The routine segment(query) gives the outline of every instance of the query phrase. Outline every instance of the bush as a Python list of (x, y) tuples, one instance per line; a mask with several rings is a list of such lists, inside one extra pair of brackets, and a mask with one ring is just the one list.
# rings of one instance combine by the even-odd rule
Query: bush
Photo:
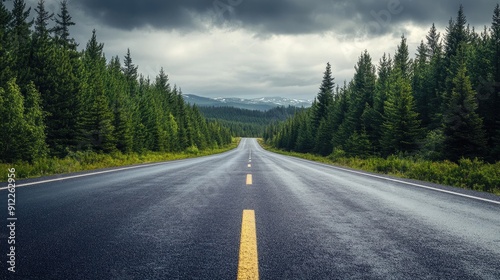
[(343, 150), (339, 148), (334, 148), (333, 152), (332, 153), (329, 157), (331, 160), (334, 160), (342, 158), (346, 156), (346, 152)]
[(173, 153), (151, 152), (140, 154), (136, 153), (124, 154), (117, 152), (110, 154), (102, 154), (90, 151), (85, 151), (71, 152), (64, 158), (42, 158), (34, 160), (32, 163), (26, 162), (17, 162), (12, 164), (0, 163), (0, 181), (7, 181), (8, 169), (12, 168), (16, 168), (16, 178), (20, 179), (44, 176), (54, 174), (60, 174), (102, 168), (162, 161), (180, 159), (212, 154), (221, 153), (235, 148), (239, 145), (240, 138), (235, 138), (231, 144), (217, 149), (212, 149), (200, 151), (197, 146), (192, 146), (187, 149), (185, 153)]
[(364, 159), (356, 157), (346, 157), (346, 153), (337, 147), (329, 157), (323, 157), (315, 155), (292, 152), (287, 152), (272, 148), (262, 143), (261, 144), (264, 148), (279, 153), (332, 164), (374, 172), (392, 175), (404, 178), (426, 181), (435, 183), (500, 194), (500, 162), (492, 164), (476, 159), (472, 160), (468, 159), (461, 159), (457, 163), (449, 161), (433, 161), (406, 155), (401, 155), (397, 156), (393, 155), (386, 158), (372, 157)]
[(438, 160), (442, 159), (442, 155), (444, 144), (444, 140), (445, 138), (442, 129), (437, 129), (429, 132), (426, 137), (421, 144), (421, 149), (420, 147), (419, 155), (423, 158), (429, 160)]
[(199, 154), (199, 150), (197, 146), (195, 145), (193, 145), (191, 146), (186, 149), (186, 153), (188, 154), (192, 154), (195, 155)]

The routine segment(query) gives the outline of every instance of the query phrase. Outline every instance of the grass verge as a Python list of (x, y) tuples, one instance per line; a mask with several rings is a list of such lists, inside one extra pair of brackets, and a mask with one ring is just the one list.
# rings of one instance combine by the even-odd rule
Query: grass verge
[(180, 153), (172, 153), (150, 152), (139, 154), (135, 153), (125, 154), (119, 152), (110, 154), (100, 154), (93, 152), (78, 152), (72, 153), (64, 158), (46, 158), (38, 160), (32, 163), (23, 162), (19, 162), (11, 164), (0, 163), (0, 181), (4, 182), (7, 181), (8, 169), (15, 168), (17, 180), (51, 175), (68, 173), (113, 167), (175, 160), (198, 157), (222, 153), (236, 148), (242, 138), (234, 138), (232, 143), (222, 148), (206, 150), (199, 150), (195, 147), (189, 148), (184, 152)]
[(363, 170), (402, 178), (413, 179), (464, 188), (493, 193), (500, 196), (500, 162), (493, 164), (486, 163), (479, 160), (462, 159), (458, 163), (447, 161), (438, 162), (419, 159), (404, 158), (393, 156), (386, 158), (372, 158), (362, 159), (358, 158), (336, 157), (332, 156), (326, 157), (310, 154), (284, 151), (271, 147), (259, 139), (259, 144), (267, 150), (278, 153), (333, 165)]

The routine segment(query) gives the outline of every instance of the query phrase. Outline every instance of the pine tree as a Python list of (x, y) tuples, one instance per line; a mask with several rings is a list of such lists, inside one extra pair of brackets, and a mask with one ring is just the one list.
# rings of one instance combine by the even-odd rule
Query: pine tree
[(49, 12), (45, 10), (45, 0), (39, 0), (37, 6), (35, 10), (37, 14), (37, 16), (35, 22), (35, 31), (33, 35), (34, 37), (34, 41), (44, 40), (48, 38), (49, 37), (49, 33), (48, 22), (52, 19), (53, 15), (49, 13)]
[(493, 58), (492, 58), (494, 69), (494, 78), (497, 83), (500, 83), (500, 4), (497, 4), (495, 8), (492, 22), (491, 31), (491, 46), (493, 53)]
[(470, 80), (472, 87), (476, 92), (478, 108), (477, 112), (483, 121), (485, 134), (490, 152), (484, 158), (492, 162), (495, 157), (495, 149), (494, 140), (496, 125), (496, 121), (499, 120), (497, 111), (500, 105), (497, 97), (495, 93), (494, 71), (493, 58), (493, 51), (491, 47), (491, 38), (485, 26), (484, 31), (479, 35), (474, 37), (468, 45), (466, 50), (467, 52), (467, 69), (470, 74)]
[(433, 111), (430, 110), (432, 105), (431, 103), (433, 100), (432, 88), (429, 84), (429, 73), (430, 67), (429, 60), (427, 56), (429, 52), (426, 46), (423, 41), (422, 41), (417, 50), (417, 53), (414, 65), (412, 87), (414, 93), (416, 108), (422, 122), (422, 127), (429, 127), (432, 122), (433, 115)]
[(46, 11), (45, 6), (45, 0), (39, 0), (35, 10), (37, 14), (35, 22), (35, 29), (33, 33), (30, 51), (30, 59), (29, 63), (30, 69), (30, 74), (29, 79), (34, 81), (38, 87), (41, 87), (42, 96), (47, 91), (53, 91), (51, 81), (48, 80), (52, 74), (54, 65), (56, 62), (51, 59), (55, 59), (54, 49), (50, 41), (48, 24), (53, 15)]
[[(430, 118), (430, 122), (427, 126), (428, 130), (436, 129), (441, 126), (442, 120), (443, 105), (444, 103), (443, 99), (444, 97), (443, 93), (445, 90), (446, 70), (443, 57), (443, 48), (439, 39), (440, 35), (436, 30), (434, 23), (427, 36), (427, 45), (429, 64), (427, 74), (425, 78), (425, 87), (428, 95), (429, 103), (427, 104), (428, 110), (428, 118)], [(422, 104), (418, 105), (422, 107)]]
[(316, 132), (322, 120), (326, 118), (327, 114), (328, 107), (332, 104), (333, 100), (334, 79), (332, 76), (331, 66), (328, 62), (324, 73), (323, 78), (318, 95), (317, 94), (316, 102), (313, 107), (312, 120), (312, 125), (313, 133), (317, 133)]
[(368, 156), (373, 153), (373, 146), (369, 139), (368, 135), (364, 129), (360, 130), (362, 131), (357, 131), (352, 134), (347, 140), (345, 146), (345, 150), (347, 151), (347, 155), (353, 157), (357, 157), (364, 158)]
[(14, 71), (13, 76), (17, 77), (17, 84), (23, 86), (28, 84), (30, 78), (29, 67), (30, 56), (31, 38), (31, 31), (30, 29), (33, 24), (33, 20), (27, 21), (31, 11), (31, 8), (26, 9), (26, 5), (24, 0), (14, 0), (11, 20), (10, 25), (10, 31), (9, 38), (10, 36), (9, 50), (12, 54), (13, 61), (11, 69)]
[(4, 88), (0, 87), (0, 133), (2, 136), (2, 141), (0, 141), (0, 160), (7, 163), (12, 163), (16, 161), (24, 159), (25, 151), (27, 146), (26, 139), (24, 137), (27, 130), (26, 121), (24, 118), (24, 99), (18, 86), (15, 79), (11, 79)]
[(456, 55), (459, 47), (463, 42), (467, 42), (467, 20), (465, 15), (464, 10), (462, 5), (460, 5), (456, 20), (450, 19), (449, 24), (446, 30), (447, 31), (445, 41), (445, 51), (448, 61), (455, 55)]
[(94, 30), (91, 38), (88, 43), (83, 55), (83, 59), (82, 86), (79, 94), (80, 100), (80, 108), (78, 117), (79, 137), (79, 149), (86, 150), (92, 150), (102, 152), (110, 152), (116, 149), (116, 140), (114, 137), (113, 114), (110, 109), (109, 101), (106, 95), (104, 80), (106, 68), (106, 61), (102, 52), (103, 48), (103, 44), (98, 43), (95, 30)]
[(52, 15), (47, 12), (44, 5), (44, 1), (39, 1), (36, 9), (37, 15), (31, 48), (30, 71), (30, 78), (34, 83), (41, 95), (43, 108), (47, 112), (46, 125), (47, 141), (52, 155), (59, 156), (65, 156), (70, 150), (74, 150), (76, 146), (77, 122), (75, 115), (75, 110), (78, 106), (79, 71), (81, 61), (75, 50), (71, 50), (60, 47), (55, 44), (50, 36), (48, 25)]
[(10, 28), (12, 32), (12, 38), (17, 44), (17, 46), (25, 46), (29, 44), (30, 35), (31, 33), (30, 29), (33, 24), (33, 21), (27, 21), (31, 11), (31, 8), (26, 9), (26, 4), (24, 0), (14, 0), (13, 5), (12, 15), (10, 24)]
[[(376, 80), (375, 67), (371, 61), (371, 57), (366, 50), (361, 56), (355, 68), (356, 71), (350, 87), (349, 106), (346, 116), (345, 122), (339, 127), (338, 136), (342, 137), (344, 142), (348, 140), (353, 133), (358, 133), (359, 136), (363, 129), (371, 137), (374, 132), (372, 131), (366, 131), (366, 128), (361, 120), (366, 108), (373, 108), (375, 85)], [(335, 146), (343, 146), (343, 144), (334, 141)], [(346, 149), (346, 152), (352, 152)], [(352, 144), (350, 147), (354, 147)]]
[(383, 57), (380, 60), (378, 70), (378, 78), (376, 82), (374, 95), (374, 99), (373, 112), (368, 116), (367, 114), (366, 119), (370, 120), (370, 125), (373, 132), (372, 138), (370, 139), (372, 143), (375, 147), (378, 152), (380, 149), (380, 140), (382, 135), (382, 131), (381, 127), (384, 120), (384, 108), (387, 97), (390, 87), (390, 75), (392, 71), (392, 59), (384, 53)]
[(467, 71), (465, 57), (465, 51), (462, 46), (457, 52), (457, 56), (459, 64), (456, 75), (453, 80), (453, 90), (448, 103), (446, 114), (444, 120), (444, 156), (448, 159), (457, 161), (460, 157), (472, 158), (481, 156), (484, 151), (486, 143), (482, 124), (482, 120), (476, 112), (477, 108), (476, 94), (473, 90)]
[[(330, 149), (331, 143), (331, 134), (330, 125), (327, 123), (328, 111), (333, 101), (334, 78), (332, 76), (331, 67), (330, 63), (327, 63), (322, 82), (320, 86), (320, 90), (312, 106), (311, 119), (311, 132), (314, 137), (313, 143), (314, 151), (318, 153), (325, 153), (325, 151)], [(299, 129), (298, 125), (295, 126), (291, 123), (289, 130), (291, 133), (288, 138), (287, 149), (291, 150), (298, 146), (296, 142), (299, 135)]]
[(401, 152), (413, 152), (417, 147), (417, 141), (420, 133), (418, 115), (415, 111), (415, 106), (412, 94), (411, 85), (398, 69), (395, 69), (392, 75), (390, 91), (387, 101), (385, 102), (384, 115), (385, 120), (382, 126), (383, 131), (381, 144), (385, 155)]
[(383, 115), (383, 111), (384, 103), (387, 98), (387, 93), (389, 90), (390, 75), (392, 71), (392, 60), (390, 56), (388, 58), (385, 52), (383, 56), (380, 60), (378, 70), (378, 78), (376, 82), (375, 90), (374, 103), (374, 109), (381, 115)]
[(401, 41), (400, 45), (398, 45), (396, 53), (394, 57), (394, 68), (399, 70), (402, 76), (402, 78), (406, 79), (410, 79), (412, 74), (412, 61), (409, 56), (409, 52), (407, 43), (407, 39), (403, 36), (401, 37)]
[(122, 70), (129, 84), (129, 90), (131, 95), (135, 95), (137, 90), (136, 85), (137, 85), (138, 73), (138, 66), (135, 66), (133, 63), (130, 51), (130, 49), (127, 49), (127, 53), (125, 57), (124, 58), (124, 66)]
[(442, 94), (442, 111), (445, 111), (454, 87), (453, 83), (453, 79), (456, 77), (458, 68), (457, 65), (453, 65), (454, 61), (456, 60), (455, 56), (457, 55), (459, 49), (464, 43), (468, 43), (467, 24), (467, 20), (464, 13), (463, 7), (461, 4), (460, 6), (456, 20), (450, 19), (449, 24), (446, 30), (445, 45), (445, 54), (444, 63), (446, 74), (445, 86), (445, 90)]
[(171, 90), (169, 82), (168, 75), (165, 74), (163, 67), (161, 67), (160, 72), (156, 78), (155, 82), (155, 86), (158, 91), (165, 93), (170, 93)]
[(491, 157), (496, 160), (500, 160), (500, 117), (497, 110), (500, 108), (500, 5), (497, 4), (494, 11), (491, 29), (491, 41), (490, 45), (492, 56), (490, 60), (493, 67), (493, 86), (490, 90), (490, 104), (491, 108), (494, 108), (488, 118), (488, 126), (486, 127), (491, 144), (492, 150)]
[(122, 70), (124, 74), (129, 81), (136, 81), (138, 77), (138, 71), (137, 73), (138, 67), (133, 64), (131, 56), (130, 49), (127, 49), (127, 53), (124, 59), (124, 66)]
[(113, 125), (115, 129), (114, 132), (114, 137), (117, 142), (117, 148), (124, 153), (130, 153), (133, 149), (133, 107), (128, 94), (128, 84), (124, 76), (121, 71), (120, 59), (117, 55), (111, 61), (107, 69), (108, 75), (106, 79), (107, 83), (106, 91), (108, 94), (107, 96), (110, 102), (110, 106), (114, 114)]
[(339, 89), (335, 97), (332, 112), (332, 120), (333, 126), (332, 135), (332, 149), (341, 149), (345, 141), (344, 134), (342, 134), (340, 130), (341, 126), (346, 123), (347, 114), (349, 106), (348, 93), (348, 89), (345, 80), (343, 87)]
[(92, 37), (91, 38), (87, 44), (84, 54), (84, 59), (85, 59), (89, 62), (102, 60), (104, 44), (100, 43), (98, 43), (97, 39), (96, 30), (94, 29), (92, 33)]
[(25, 104), (24, 102), (25, 112), (26, 128), (27, 128), (25, 137), (28, 144), (26, 147), (26, 154), (25, 159), (31, 161), (44, 158), (48, 155), (48, 147), (46, 143), (46, 137), (45, 130), (46, 128), (44, 120), (44, 113), (41, 107), (41, 97), (34, 84), (35, 83), (31, 83), (27, 86)]
[(9, 24), (11, 20), (12, 16), (5, 6), (2, 1), (1, 3), (0, 1), (0, 38), (1, 42), (0, 47), (5, 48), (5, 44), (7, 39)]
[(63, 0), (60, 4), (60, 12), (55, 20), (56, 24), (53, 30), (55, 34), (55, 39), (59, 45), (69, 49), (76, 50), (77, 45), (74, 39), (70, 37), (70, 33), (69, 28), (75, 25), (70, 14), (68, 10), (68, 5), (67, 0)]
[(319, 155), (325, 156), (331, 154), (333, 150), (333, 145), (332, 140), (334, 129), (333, 116), (333, 104), (327, 108), (327, 116), (321, 120), (320, 124), (318, 128), (316, 137), (315, 141), (316, 145), (315, 150)]
[(13, 58), (12, 54), (8, 51), (9, 37), (9, 24), (11, 21), (12, 16), (11, 14), (4, 5), (3, 2), (0, 2), (0, 86), (5, 84), (15, 75), (13, 75), (11, 67), (13, 63)]
[(440, 37), (440, 33), (438, 33), (434, 23), (433, 23), (431, 28), (426, 36), (427, 44), (427, 52), (428, 50), (427, 56), (430, 58), (434, 57), (437, 54), (441, 52)]
[(303, 111), (305, 112), (301, 112), (294, 116), (297, 125), (298, 131), (296, 144), (293, 148), (295, 151), (305, 153), (311, 152), (314, 148), (314, 142), (315, 138), (313, 134), (308, 112)]

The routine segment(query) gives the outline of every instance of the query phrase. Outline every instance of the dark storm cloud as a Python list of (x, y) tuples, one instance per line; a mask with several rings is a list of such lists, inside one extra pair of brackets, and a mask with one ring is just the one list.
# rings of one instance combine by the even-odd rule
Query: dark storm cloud
[[(194, 30), (202, 28), (204, 22), (218, 26), (229, 26), (251, 30), (262, 35), (279, 34), (297, 34), (318, 33), (332, 31), (344, 34), (356, 35), (356, 33), (363, 32), (374, 35), (392, 32), (402, 23), (411, 22), (430, 26), (432, 22), (442, 25), (446, 24), (450, 17), (455, 17), (460, 3), (454, 0), (437, 1), (397, 0), (362, 0), (358, 1), (338, 0), (317, 0), (313, 1), (293, 0), (183, 0), (81, 0), (74, 4), (80, 6), (85, 12), (104, 24), (122, 29), (131, 29), (149, 26), (161, 29)], [(474, 1), (464, 1), (463, 5), (470, 24), (479, 27), (489, 25), (494, 7), (496, 3), (490, 0), (476, 0)]]

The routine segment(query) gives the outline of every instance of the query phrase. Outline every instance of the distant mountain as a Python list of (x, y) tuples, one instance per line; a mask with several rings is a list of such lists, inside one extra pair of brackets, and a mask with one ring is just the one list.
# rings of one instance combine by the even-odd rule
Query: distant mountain
[(293, 99), (278, 97), (268, 97), (251, 99), (235, 98), (208, 98), (190, 94), (183, 94), (184, 100), (191, 104), (195, 104), (199, 106), (207, 107), (211, 106), (220, 107), (232, 107), (251, 110), (255, 110), (266, 111), (279, 106), (283, 106), (288, 107), (288, 106), (303, 107), (310, 107), (313, 101), (298, 99)]

